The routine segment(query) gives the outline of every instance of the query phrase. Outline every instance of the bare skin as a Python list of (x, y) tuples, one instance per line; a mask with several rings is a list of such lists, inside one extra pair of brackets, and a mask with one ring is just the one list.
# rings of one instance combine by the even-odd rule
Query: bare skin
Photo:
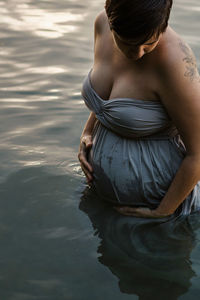
[(80, 145), (78, 157), (81, 164), (81, 167), (87, 179), (87, 183), (89, 184), (92, 182), (93, 178), (92, 174), (93, 172), (92, 166), (88, 163), (87, 158), (88, 153), (90, 150), (92, 146), (92, 132), (96, 119), (96, 117), (94, 113), (92, 112), (89, 117), (87, 122), (80, 139)]
[[(95, 34), (94, 63), (91, 75), (92, 86), (101, 97), (106, 100), (119, 97), (135, 98), (148, 101), (149, 100), (161, 101), (178, 130), (182, 138), (186, 148), (186, 155), (167, 192), (157, 209), (151, 210), (147, 208), (121, 207), (115, 207), (116, 210), (122, 214), (130, 216), (158, 218), (167, 216), (173, 213), (189, 194), (200, 179), (200, 81), (195, 58), (190, 48), (170, 27), (157, 39), (153, 37), (143, 45), (135, 46), (134, 43), (126, 43), (117, 36), (116, 33), (110, 31), (107, 17), (104, 11), (97, 16), (95, 23)], [(95, 116), (92, 112), (87, 122), (82, 134), (82, 141), (80, 145), (80, 149), (90, 149), (92, 141), (92, 130), (95, 123)], [(83, 154), (80, 150), (79, 159), (81, 154), (81, 166), (90, 183), (92, 180), (92, 167), (87, 163), (86, 150)], [(87, 136), (88, 142), (84, 142), (84, 136)]]

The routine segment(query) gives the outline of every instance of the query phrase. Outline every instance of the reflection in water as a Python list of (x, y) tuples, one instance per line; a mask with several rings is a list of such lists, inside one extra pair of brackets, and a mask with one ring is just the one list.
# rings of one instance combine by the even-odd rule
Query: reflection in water
[(190, 254), (195, 245), (195, 235), (194, 230), (200, 226), (198, 214), (188, 217), (184, 217), (173, 219), (152, 220), (121, 216), (116, 212), (107, 204), (98, 199), (92, 189), (86, 189), (82, 198), (80, 205), (80, 209), (87, 213), (92, 223), (95, 230), (95, 236), (97, 233), (101, 241), (97, 252), (100, 253), (99, 261), (104, 265), (108, 267), (113, 274), (119, 278), (119, 287), (122, 293), (133, 294), (138, 295), (140, 300), (151, 299), (167, 299), (176, 300), (180, 296), (186, 293), (191, 285), (191, 278), (195, 276), (190, 260)]

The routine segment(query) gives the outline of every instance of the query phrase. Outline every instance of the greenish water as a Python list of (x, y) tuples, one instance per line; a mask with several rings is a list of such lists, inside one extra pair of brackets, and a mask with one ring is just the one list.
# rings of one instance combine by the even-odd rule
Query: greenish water
[[(87, 190), (83, 193), (86, 185), (77, 160), (77, 155), (80, 133), (89, 113), (83, 102), (80, 93), (82, 81), (92, 65), (93, 53), (93, 23), (95, 16), (103, 7), (104, 1), (77, 1), (73, 0), (59, 1), (8, 0), (0, 2), (1, 19), (0, 24), (1, 41), (0, 46), (0, 89), (1, 93), (0, 104), (0, 158), (1, 162), (0, 179), (0, 298), (4, 300), (86, 300), (90, 299), (121, 300), (131, 299), (150, 300), (159, 299), (182, 300), (199, 299), (200, 265), (200, 232), (198, 215), (174, 224), (151, 221), (136, 225), (133, 219), (119, 216)], [(171, 19), (171, 26), (189, 42), (196, 55), (198, 67), (200, 63), (200, 39), (199, 35), (200, 19), (200, 5), (198, 0), (176, 0)]]

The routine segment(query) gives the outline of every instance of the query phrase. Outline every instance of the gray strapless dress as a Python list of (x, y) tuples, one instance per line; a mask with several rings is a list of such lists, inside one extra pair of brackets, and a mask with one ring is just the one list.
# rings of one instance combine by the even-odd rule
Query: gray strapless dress
[[(150, 101), (128, 98), (117, 98), (108, 100), (104, 100), (96, 93), (91, 84), (90, 75), (91, 70), (83, 82), (82, 95), (87, 106), (91, 111), (95, 112), (97, 119), (93, 134), (93, 145), (89, 154), (89, 158), (94, 170), (94, 176), (93, 185), (102, 199), (117, 204), (125, 205), (142, 206), (152, 208), (156, 208), (166, 193), (185, 155), (185, 149), (176, 129), (162, 104), (157, 101)], [(200, 210), (200, 183), (199, 181), (190, 194), (176, 211), (176, 215), (184, 215), (189, 214), (194, 211)]]

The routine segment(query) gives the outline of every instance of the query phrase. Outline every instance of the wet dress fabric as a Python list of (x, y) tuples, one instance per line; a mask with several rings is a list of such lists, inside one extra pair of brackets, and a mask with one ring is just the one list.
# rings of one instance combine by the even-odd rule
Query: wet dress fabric
[[(162, 104), (157, 101), (150, 101), (131, 98), (118, 98), (106, 100), (102, 99), (95, 91), (92, 86), (90, 76), (91, 70), (83, 82), (82, 94), (83, 98), (88, 108), (96, 114), (97, 121), (93, 133), (93, 145), (89, 154), (89, 160), (93, 166), (94, 174), (93, 186), (102, 199), (116, 204), (156, 208), (166, 193), (185, 155), (185, 148), (171, 120)], [(200, 183), (199, 181), (193, 190), (176, 211), (177, 215), (186, 215), (192, 212), (200, 209)]]

